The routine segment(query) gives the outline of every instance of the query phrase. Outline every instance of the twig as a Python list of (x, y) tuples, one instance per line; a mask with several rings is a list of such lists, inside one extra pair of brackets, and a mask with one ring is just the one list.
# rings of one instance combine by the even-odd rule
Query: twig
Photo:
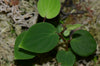
[(43, 22), (45, 22), (46, 18), (47, 17), (44, 17)]
[(63, 40), (66, 45), (66, 51), (68, 51), (68, 45), (66, 41), (61, 33), (58, 33), (58, 34), (62, 40)]
[(58, 34), (62, 40), (63, 40), (66, 45), (66, 51), (68, 51), (68, 44), (64, 38), (63, 34), (66, 29), (67, 29), (65, 24), (62, 24), (63, 29), (64, 28), (62, 32), (58, 33)]

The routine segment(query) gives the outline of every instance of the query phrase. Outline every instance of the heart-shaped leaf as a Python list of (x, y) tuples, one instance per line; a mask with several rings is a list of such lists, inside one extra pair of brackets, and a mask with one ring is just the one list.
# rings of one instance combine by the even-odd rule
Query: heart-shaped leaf
[(59, 13), (60, 11), (61, 3), (60, 5), (60, 0), (39, 0), (37, 6), (39, 14), (43, 17), (45, 17), (49, 19), (56, 17)]
[(17, 38), (15, 42), (14, 51), (14, 59), (17, 60), (22, 59), (20, 60), (25, 59), (30, 59), (34, 57), (35, 57), (35, 55), (30, 53), (30, 52), (23, 50), (19, 48), (18, 47), (20, 43), (23, 38), (23, 36), (24, 36), (26, 32), (24, 32), (20, 34)]
[(75, 55), (70, 51), (66, 51), (60, 50), (62, 51), (58, 51), (56, 58), (59, 64), (60, 62), (61, 64), (61, 66), (73, 66), (73, 63), (74, 65), (76, 58), (75, 60)]
[(88, 31), (83, 30), (79, 30), (75, 32), (73, 36), (73, 38), (70, 43), (71, 43), (71, 47), (73, 51), (77, 54), (81, 56), (88, 56), (92, 54), (96, 49), (97, 44), (96, 43), (96, 42), (92, 36)]
[(33, 25), (28, 31), (25, 35), (20, 45), (19, 46), (19, 47), (32, 52), (38, 53), (42, 53), (47, 52), (51, 50), (57, 45), (59, 38), (58, 34), (56, 32), (56, 28), (52, 25), (48, 23), (39, 23), (34, 25)]

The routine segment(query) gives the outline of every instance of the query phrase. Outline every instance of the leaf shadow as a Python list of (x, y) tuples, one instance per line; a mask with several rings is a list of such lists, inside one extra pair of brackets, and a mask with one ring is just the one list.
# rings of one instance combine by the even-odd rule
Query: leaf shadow
[(35, 64), (41, 65), (48, 62), (55, 62), (51, 60), (56, 57), (57, 51), (57, 47), (52, 50), (48, 52), (44, 53), (34, 53), (21, 49), (20, 50), (20, 51), (31, 55), (34, 54), (36, 55), (36, 57), (31, 59), (23, 60), (14, 60), (16, 66), (33, 66)]
[(38, 64), (41, 65), (48, 62), (55, 62), (51, 59), (54, 59), (56, 56), (58, 49), (57, 47), (52, 50), (48, 52), (44, 53), (38, 53), (36, 57), (35, 57), (33, 61), (34, 61), (34, 64)]
[[(27, 59), (23, 60), (14, 60), (15, 65), (18, 66), (33, 66), (32, 59), (26, 60)], [(19, 51), (29, 55), (36, 55), (36, 53), (30, 52), (21, 48), (19, 48)]]
[[(45, 22), (49, 23), (55, 26), (56, 28), (59, 24), (60, 18), (60, 14), (54, 18), (50, 19), (48, 19), (46, 18)], [(38, 20), (37, 18), (37, 23), (43, 22), (44, 18), (39, 15)]]
[(21, 48), (20, 47), (19, 51), (24, 53), (27, 54), (32, 55), (36, 55), (36, 53), (30, 52)]
[(83, 35), (76, 33), (78, 34), (73, 34), (72, 37), (74, 38), (78, 38), (82, 36)]

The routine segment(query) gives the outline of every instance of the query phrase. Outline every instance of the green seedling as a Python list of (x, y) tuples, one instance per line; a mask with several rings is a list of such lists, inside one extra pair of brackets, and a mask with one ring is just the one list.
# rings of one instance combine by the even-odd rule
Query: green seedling
[[(67, 49), (58, 51), (57, 56), (56, 54), (56, 58), (59, 64), (60, 62), (61, 64), (61, 66), (73, 66), (75, 62), (75, 61), (77, 58), (75, 56), (76, 54), (80, 56), (86, 57), (94, 53), (96, 49), (97, 45), (96, 42), (92, 36), (88, 31), (84, 30), (78, 30), (74, 32), (72, 36), (72, 40), (68, 41), (69, 37), (65, 37), (70, 35), (70, 31), (74, 30), (82, 26), (80, 25), (82, 24), (67, 25), (64, 27), (63, 27), (60, 25), (57, 26), (59, 27), (53, 27), (55, 26), (51, 24), (44, 21), (45, 22), (41, 22), (36, 24), (32, 26), (26, 31), (22, 33), (17, 37), (14, 48), (14, 56), (15, 60), (20, 60), (31, 59), (37, 56), (37, 54), (45, 53), (50, 51), (56, 47), (58, 47), (59, 44), (58, 44), (61, 40), (62, 38), (62, 40), (66, 46), (66, 48)], [(61, 6), (60, 1), (61, 0), (39, 0), (37, 4), (38, 11), (41, 17), (42, 16), (44, 18), (51, 19), (55, 17), (59, 14)], [(68, 48), (68, 44), (70, 44), (70, 47), (69, 47)], [(63, 21), (62, 26), (64, 23)], [(70, 48), (70, 50), (68, 49)], [(66, 28), (68, 29), (65, 29)], [(70, 43), (67, 43), (68, 42)]]

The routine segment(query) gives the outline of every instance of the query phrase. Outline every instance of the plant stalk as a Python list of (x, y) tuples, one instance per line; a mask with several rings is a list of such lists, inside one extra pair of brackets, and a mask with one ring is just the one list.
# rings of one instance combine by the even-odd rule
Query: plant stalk
[(46, 17), (44, 17), (43, 22), (47, 21), (46, 20)]
[(62, 40), (63, 40), (66, 45), (66, 51), (68, 51), (68, 44), (61, 33), (58, 33), (58, 34)]

